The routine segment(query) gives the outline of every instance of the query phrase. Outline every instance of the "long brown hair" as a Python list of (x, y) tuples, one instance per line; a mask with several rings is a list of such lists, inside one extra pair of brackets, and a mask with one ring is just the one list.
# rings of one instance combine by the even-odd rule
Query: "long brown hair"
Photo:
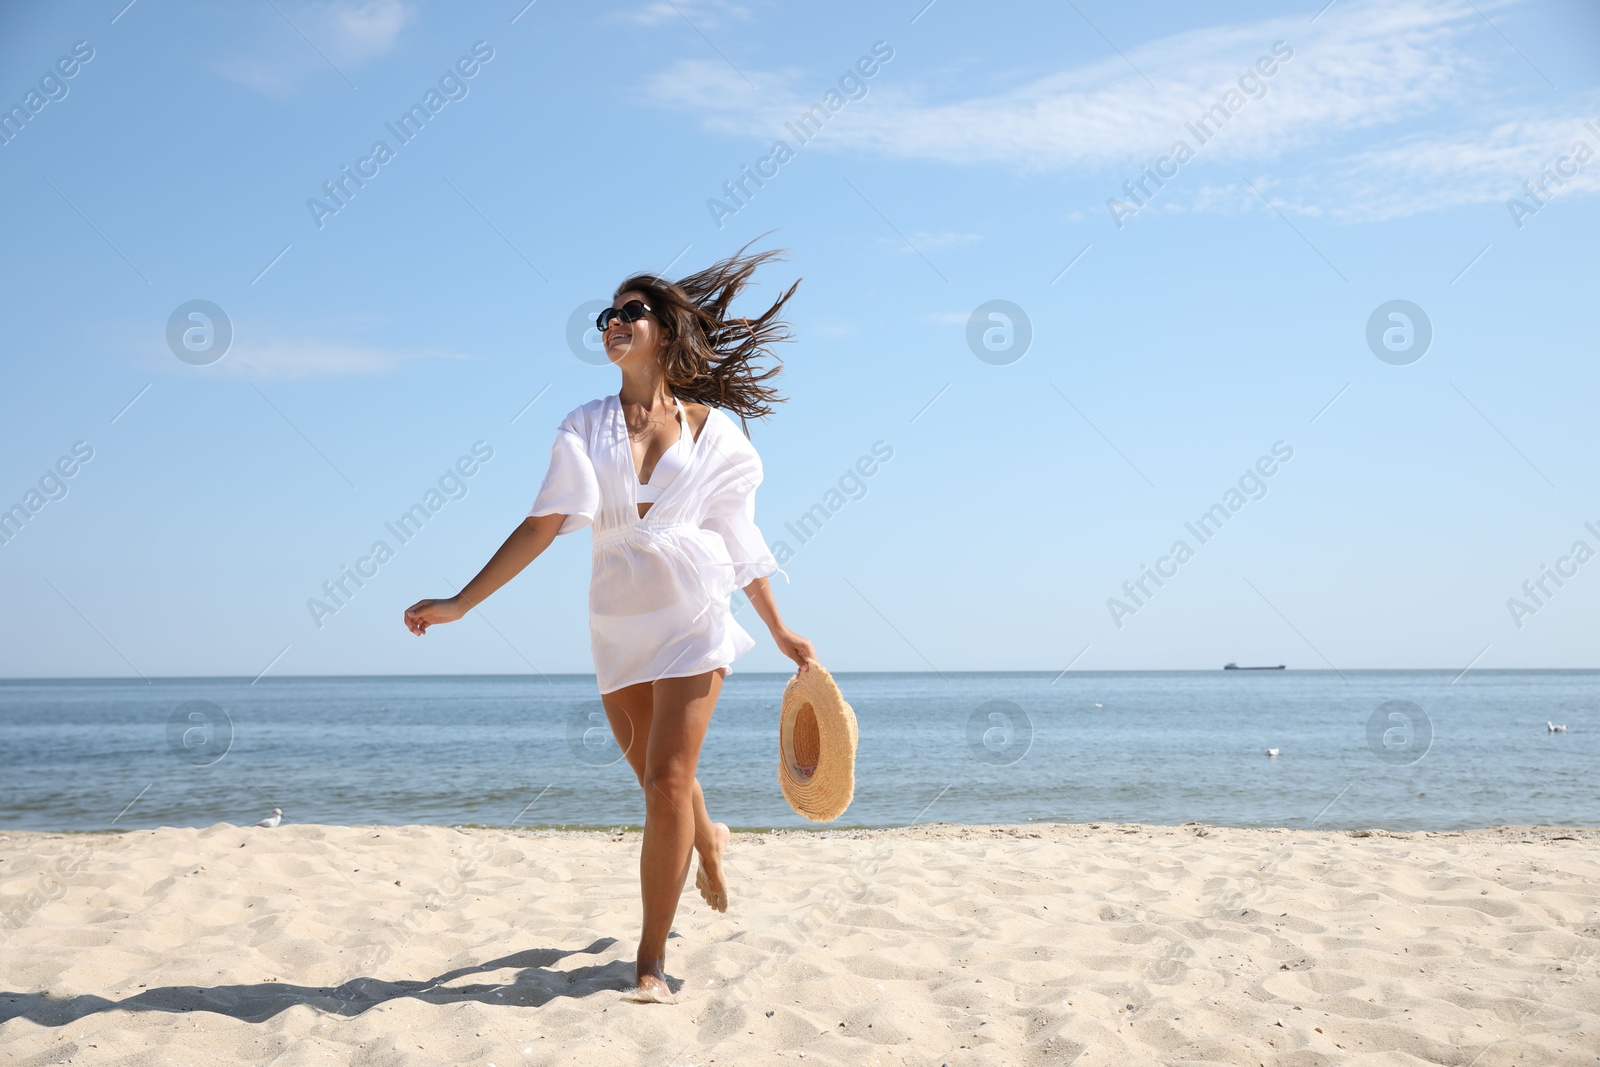
[[(660, 361), (669, 387), (678, 397), (738, 413), (743, 426), (745, 418), (760, 418), (773, 413), (770, 404), (787, 402), (776, 390), (760, 383), (781, 373), (781, 359), (769, 348), (774, 343), (793, 340), (788, 323), (777, 317), (802, 280), (798, 278), (774, 304), (756, 318), (730, 317), (728, 308), (760, 264), (785, 257), (783, 250), (772, 250), (746, 256), (744, 252), (757, 237), (730, 256), (675, 282), (647, 272), (630, 276), (616, 290), (613, 298), (629, 291), (642, 292), (665, 331)], [(780, 365), (759, 372), (750, 361), (768, 355)]]

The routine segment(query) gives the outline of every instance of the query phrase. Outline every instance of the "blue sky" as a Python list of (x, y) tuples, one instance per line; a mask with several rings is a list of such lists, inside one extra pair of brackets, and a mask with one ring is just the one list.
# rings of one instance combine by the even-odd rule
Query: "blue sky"
[[(763, 269), (749, 308), (800, 276), (779, 384), (790, 400), (751, 433), (766, 465), (757, 518), (794, 582), (775, 584), (780, 610), (833, 670), (1214, 668), (1226, 660), (1317, 668), (1600, 667), (1593, 635), (1600, 576), (1600, 509), (1594, 461), (1596, 222), (1600, 132), (1597, 8), (1585, 3), (1036, 4), (502, 3), (277, 0), (220, 5), (117, 1), (7, 7), (0, 15), (0, 106), (14, 107), (1, 149), (5, 414), (0, 429), (0, 506), (27, 512), (0, 549), (0, 676), (591, 672), (587, 630), (588, 532), (567, 536), (470, 618), (417, 640), (400, 623), (404, 606), (465, 583), (522, 517), (539, 486), (560, 416), (619, 385), (616, 371), (568, 342), (569, 321), (634, 269), (697, 270), (760, 234), (791, 258)], [(219, 307), (233, 336), (224, 356), (174, 354), (167, 324), (191, 300)], [(395, 551), (333, 616), (315, 620), (307, 604), (382, 539)], [(404, 545), (384, 527), (443, 482), (436, 514)], [(735, 670), (786, 669), (748, 605), (739, 612), (761, 644)], [(427, 120), (403, 139), (390, 128), (417, 103)], [(849, 473), (876, 447), (893, 455), (857, 481)], [(804, 541), (789, 529), (807, 512), (825, 518)], [(986, 318), (989, 301), (1006, 301), (1027, 319)]]

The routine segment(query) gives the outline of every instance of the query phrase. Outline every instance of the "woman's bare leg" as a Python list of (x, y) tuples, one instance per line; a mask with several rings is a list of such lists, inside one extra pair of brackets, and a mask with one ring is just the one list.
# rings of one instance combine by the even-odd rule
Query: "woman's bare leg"
[[(727, 824), (711, 822), (702, 789), (697, 777), (694, 783), (694, 798), (696, 821), (695, 847), (700, 859), (699, 869), (696, 875), (696, 886), (706, 903), (715, 911), (726, 912), (728, 904), (728, 892), (722, 861), (724, 852), (731, 837)], [(722, 667), (712, 673), (718, 694), (729, 669)]]
[(726, 824), (712, 822), (708, 813), (700, 784), (697, 778), (694, 784), (696, 826), (695, 846), (700, 861), (696, 876), (696, 886), (705, 902), (715, 911), (726, 912), (728, 905), (728, 892), (722, 859), (732, 834)]
[[(604, 695), (602, 699), (615, 738), (643, 788), (644, 780), (646, 744), (634, 745), (634, 737), (649, 738), (653, 716), (654, 696), (651, 683), (639, 683)], [(720, 912), (726, 912), (728, 895), (721, 857), (730, 837), (727, 825), (711, 821), (701, 785), (696, 777), (693, 793), (693, 810), (695, 826), (694, 847), (701, 860), (695, 884), (708, 905)], [(720, 679), (724, 671), (716, 672)]]
[[(646, 799), (646, 817), (640, 864), (644, 919), (636, 965), (637, 994), (651, 999), (670, 1000), (664, 969), (666, 943), (686, 878), (699, 831), (697, 825), (704, 813), (703, 792), (697, 789), (695, 775), (699, 754), (722, 685), (722, 673), (714, 671), (686, 678), (661, 679), (654, 684), (654, 704), (642, 778)], [(708, 826), (706, 850), (719, 854), (718, 835), (714, 826)]]
[[(614, 738), (642, 786), (646, 745), (642, 741), (648, 738), (653, 714), (653, 683), (645, 682), (621, 688), (601, 697)], [(641, 738), (641, 743), (635, 745), (634, 738)]]

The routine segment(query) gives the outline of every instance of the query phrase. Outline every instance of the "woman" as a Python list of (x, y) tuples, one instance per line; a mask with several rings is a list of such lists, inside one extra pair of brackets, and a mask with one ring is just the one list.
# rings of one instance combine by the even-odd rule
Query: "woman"
[(754, 492), (764, 476), (760, 457), (724, 409), (745, 418), (769, 415), (776, 391), (759, 384), (779, 368), (755, 374), (749, 362), (788, 334), (778, 315), (799, 281), (757, 319), (729, 318), (728, 307), (758, 265), (780, 252), (745, 256), (740, 252), (676, 283), (645, 273), (625, 280), (597, 321), (608, 357), (622, 372), (621, 390), (573, 409), (559, 425), (547, 475), (527, 518), (461, 592), (449, 599), (420, 601), (405, 612), (406, 627), (421, 636), (431, 624), (457, 620), (532, 562), (558, 536), (594, 524), (590, 600), (591, 642), (599, 688), (612, 731), (645, 792), (646, 811), (640, 867), (644, 914), (632, 999), (670, 1002), (664, 969), (665, 946), (693, 852), (700, 856), (696, 887), (714, 911), (727, 909), (727, 888), (722, 861), (730, 830), (710, 820), (696, 770), (701, 745), (731, 662), (755, 646), (730, 613), (729, 596), (742, 587), (781, 652), (805, 670), (814, 646), (781, 623), (767, 576), (780, 570), (754, 521)]

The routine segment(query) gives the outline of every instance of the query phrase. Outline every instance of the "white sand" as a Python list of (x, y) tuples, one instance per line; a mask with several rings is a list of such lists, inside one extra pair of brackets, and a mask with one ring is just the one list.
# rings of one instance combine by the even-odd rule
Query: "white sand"
[(0, 832), (0, 1061), (9, 1064), (583, 1064), (817, 1064), (1450, 1064), (1460, 1066), (1600, 1064), (1600, 831), (1530, 828), (1412, 835), (1123, 826), (930, 827), (868, 832), (736, 834), (728, 855), (732, 901), (728, 915), (713, 914), (687, 886), (668, 956), (680, 1003), (668, 1006), (625, 1003), (639, 919), (636, 834), (285, 825), (273, 830), (229, 826), (87, 835)]

